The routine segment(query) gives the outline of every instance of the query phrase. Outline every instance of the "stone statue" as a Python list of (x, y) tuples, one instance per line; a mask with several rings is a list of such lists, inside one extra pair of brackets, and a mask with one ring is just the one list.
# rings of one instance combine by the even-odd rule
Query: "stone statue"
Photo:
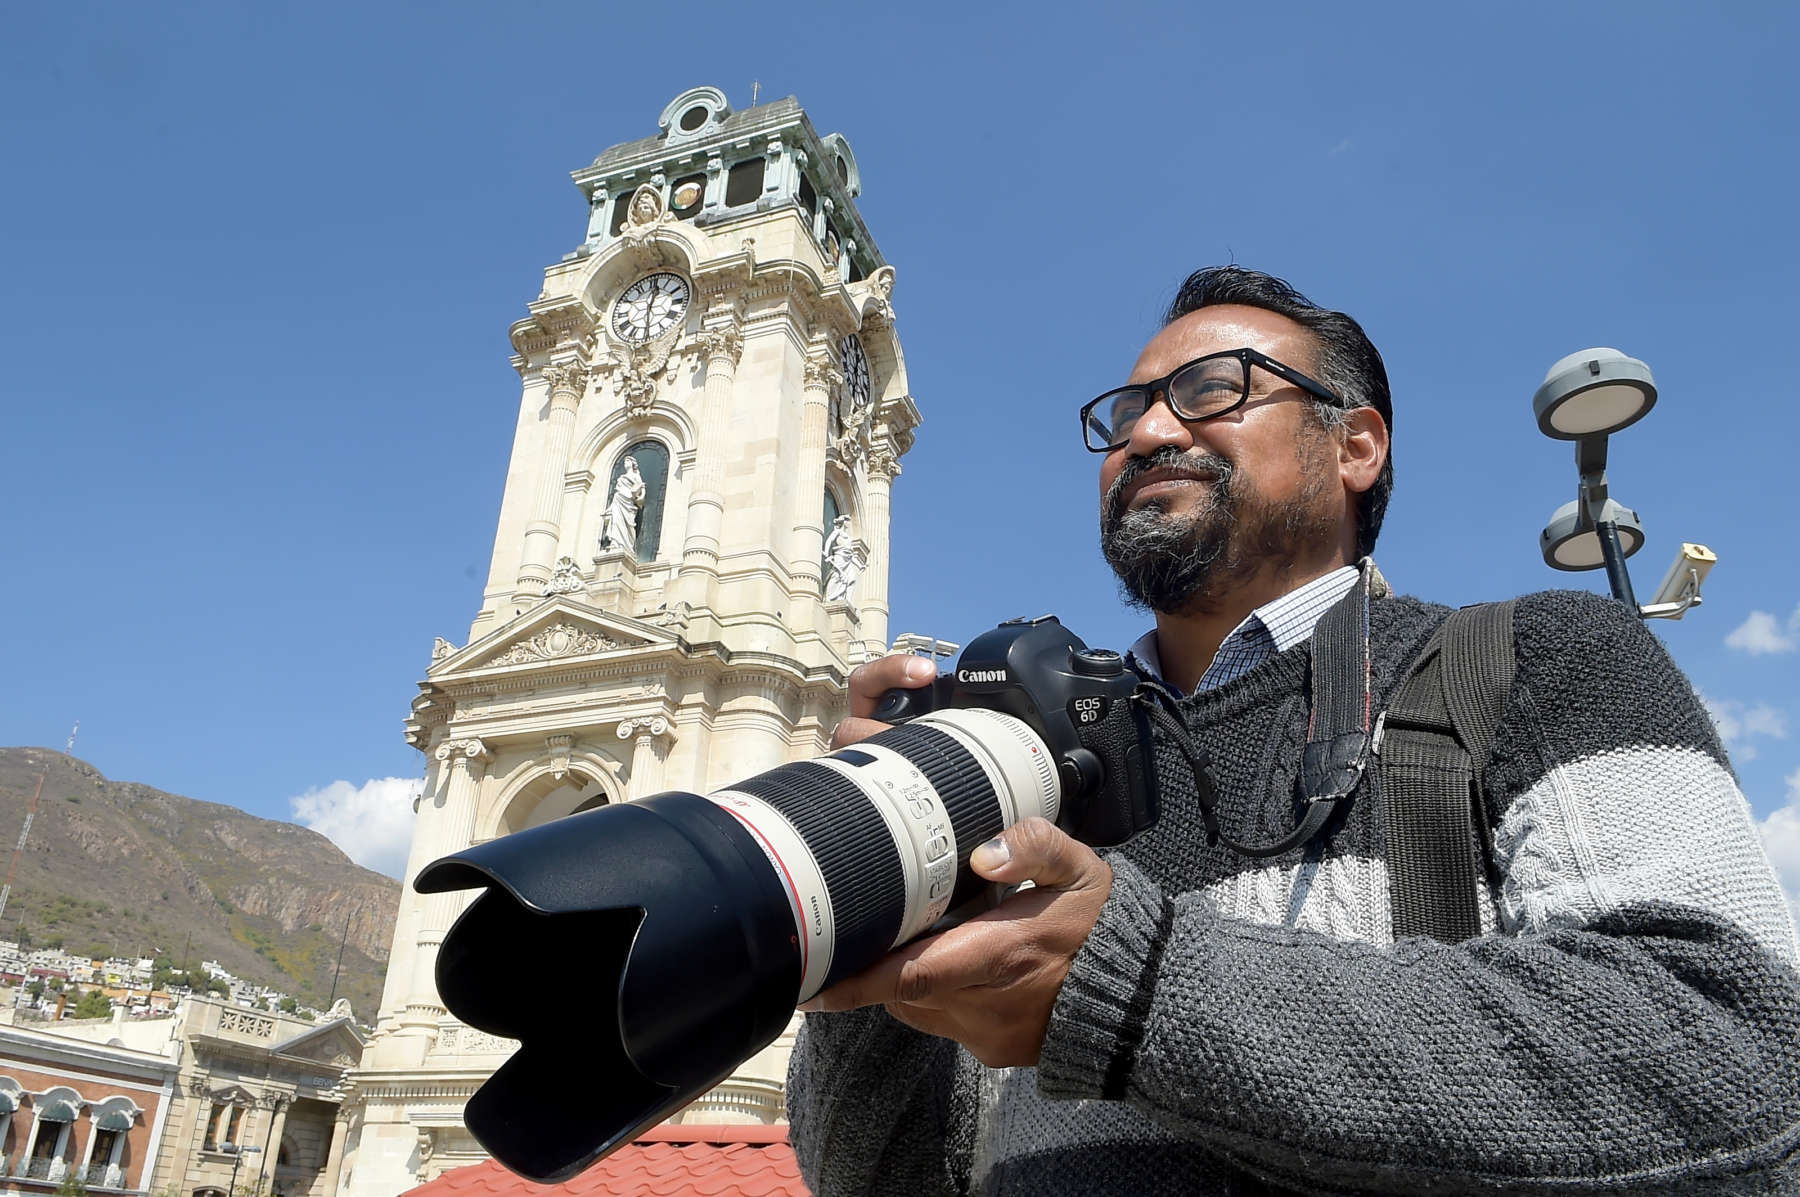
[(635, 458), (627, 457), (622, 471), (615, 484), (605, 519), (601, 542), (601, 549), (631, 553), (635, 551), (639, 517), (647, 494), (647, 487)]
[(851, 516), (842, 514), (836, 520), (824, 543), (823, 550), (826, 560), (825, 601), (848, 601), (849, 594), (864, 564), (862, 552), (851, 531)]

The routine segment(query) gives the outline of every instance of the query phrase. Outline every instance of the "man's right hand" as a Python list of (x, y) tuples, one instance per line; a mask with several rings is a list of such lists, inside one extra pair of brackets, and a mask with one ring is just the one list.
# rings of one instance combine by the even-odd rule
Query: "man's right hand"
[(830, 744), (834, 750), (867, 738), (887, 729), (892, 725), (870, 718), (882, 696), (891, 689), (913, 689), (930, 685), (937, 673), (934, 661), (915, 655), (893, 654), (859, 666), (849, 675), (848, 686), (851, 715), (835, 727)]

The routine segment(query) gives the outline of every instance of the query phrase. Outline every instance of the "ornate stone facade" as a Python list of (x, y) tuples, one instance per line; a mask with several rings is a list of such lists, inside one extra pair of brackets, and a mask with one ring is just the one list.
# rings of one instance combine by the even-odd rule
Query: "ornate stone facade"
[[(693, 88), (664, 109), (661, 135), (611, 148), (573, 177), (591, 203), (584, 242), (546, 273), (543, 290), (511, 332), (523, 391), (490, 572), (464, 648), (438, 639), (406, 731), (428, 762), (377, 1029), (354, 1081), (345, 1191), (355, 1197), (387, 1197), (483, 1155), (462, 1124), (462, 1104), (515, 1046), (449, 1017), (435, 988), (436, 951), (468, 895), (416, 895), (410, 883), (424, 863), (452, 850), (592, 807), (679, 789), (700, 792), (827, 749), (850, 668), (886, 649), (889, 487), (918, 424), (893, 323), (893, 275), (855, 209), (861, 176), (842, 136), (819, 137), (791, 98), (734, 113), (716, 88)], [(779, 1121), (790, 1031), (681, 1116), (687, 1121)], [(628, 546), (601, 539), (622, 456), (640, 464), (644, 494), (632, 498), (639, 539)], [(828, 514), (847, 517), (856, 550), (856, 579), (826, 602)], [(541, 1000), (541, 978), (580, 972), (578, 943), (568, 959), (521, 962), (520, 1002)], [(568, 1092), (542, 1094), (544, 1102), (574, 1101), (591, 1078), (571, 1077)]]

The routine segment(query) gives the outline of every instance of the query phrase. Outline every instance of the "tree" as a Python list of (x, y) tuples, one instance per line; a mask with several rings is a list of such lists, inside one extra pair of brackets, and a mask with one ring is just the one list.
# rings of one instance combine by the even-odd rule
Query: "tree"
[(74, 1016), (78, 1019), (101, 1018), (109, 1017), (112, 1012), (112, 1004), (110, 999), (100, 988), (95, 988), (80, 996), (76, 1002)]
[(56, 1197), (88, 1197), (88, 1191), (80, 1170), (71, 1166), (65, 1174), (56, 1191)]
[(41, 997), (45, 989), (45, 981), (41, 978), (33, 978), (25, 987), (28, 995), (34, 1002)]
[(282, 1013), (295, 1014), (298, 1007), (296, 999), (290, 996), (284, 996), (278, 1001), (278, 1006)]

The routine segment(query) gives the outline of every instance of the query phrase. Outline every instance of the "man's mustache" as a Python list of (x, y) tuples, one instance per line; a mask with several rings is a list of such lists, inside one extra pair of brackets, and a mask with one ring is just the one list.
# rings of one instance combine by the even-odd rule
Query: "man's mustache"
[(1228, 485), (1235, 470), (1230, 461), (1220, 456), (1200, 453), (1186, 453), (1165, 445), (1147, 456), (1135, 456), (1129, 459), (1106, 493), (1103, 508), (1104, 525), (1110, 528), (1122, 515), (1120, 508), (1124, 492), (1135, 480), (1152, 471), (1159, 471), (1176, 478), (1188, 478)]

